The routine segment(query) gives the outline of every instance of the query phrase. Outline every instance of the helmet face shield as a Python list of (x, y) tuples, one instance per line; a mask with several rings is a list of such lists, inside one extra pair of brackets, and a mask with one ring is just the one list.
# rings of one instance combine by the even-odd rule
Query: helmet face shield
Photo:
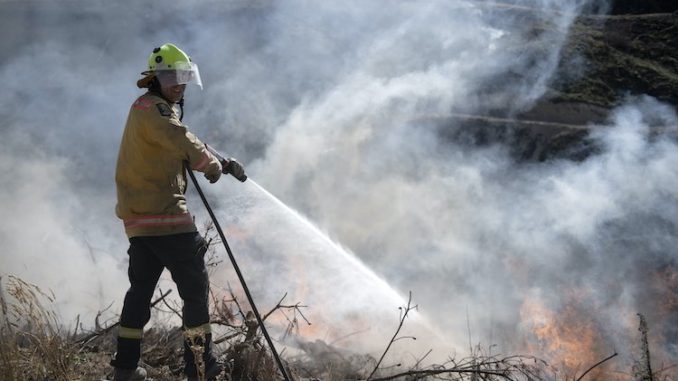
[(198, 67), (198, 65), (191, 62), (185, 62), (180, 61), (161, 67), (155, 68), (155, 73), (162, 87), (166, 87), (180, 85), (185, 85), (190, 83), (194, 83), (202, 89), (202, 83)]

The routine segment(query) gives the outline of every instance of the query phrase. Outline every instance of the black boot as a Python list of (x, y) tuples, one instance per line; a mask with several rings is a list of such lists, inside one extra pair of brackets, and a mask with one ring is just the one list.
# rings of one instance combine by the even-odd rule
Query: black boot
[(117, 339), (117, 350), (113, 358), (110, 363), (113, 367), (125, 369), (134, 369), (137, 367), (141, 353), (141, 339), (134, 339), (119, 337)]

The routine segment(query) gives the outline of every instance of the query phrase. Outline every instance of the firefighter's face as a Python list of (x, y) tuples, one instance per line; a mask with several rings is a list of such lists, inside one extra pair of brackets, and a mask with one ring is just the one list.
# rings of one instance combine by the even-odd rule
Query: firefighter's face
[(183, 97), (186, 86), (185, 84), (176, 84), (178, 85), (162, 86), (161, 89), (164, 97), (170, 101), (176, 103), (180, 101)]

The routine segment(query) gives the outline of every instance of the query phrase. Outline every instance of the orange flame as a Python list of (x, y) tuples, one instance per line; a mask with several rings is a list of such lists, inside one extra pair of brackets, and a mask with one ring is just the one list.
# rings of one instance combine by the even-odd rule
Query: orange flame
[(581, 374), (591, 366), (605, 356), (600, 347), (604, 342), (595, 323), (589, 319), (579, 308), (580, 301), (575, 297), (570, 297), (570, 302), (557, 311), (551, 309), (538, 297), (530, 296), (524, 300), (520, 312), (523, 325), (529, 330), (528, 349), (537, 355), (544, 358), (566, 377), (574, 377), (577, 373)]

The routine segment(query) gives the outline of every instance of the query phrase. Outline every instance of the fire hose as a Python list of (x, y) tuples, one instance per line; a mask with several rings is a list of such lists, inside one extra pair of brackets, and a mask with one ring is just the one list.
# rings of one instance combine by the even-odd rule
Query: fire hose
[[(199, 185), (195, 176), (186, 162), (186, 168), (197, 191), (211, 218), (229, 257), (231, 263), (237, 275), (261, 330), (270, 348), (279, 369), (285, 381), (291, 381), (266, 328), (259, 312), (255, 304), (248, 287), (228, 243), (224, 233), (213, 211)], [(227, 174), (232, 174), (232, 161), (226, 159), (214, 149), (206, 145), (206, 148), (222, 163), (222, 173)], [(241, 177), (236, 177), (239, 181), (243, 182), (247, 180), (247, 176), (244, 173)]]

